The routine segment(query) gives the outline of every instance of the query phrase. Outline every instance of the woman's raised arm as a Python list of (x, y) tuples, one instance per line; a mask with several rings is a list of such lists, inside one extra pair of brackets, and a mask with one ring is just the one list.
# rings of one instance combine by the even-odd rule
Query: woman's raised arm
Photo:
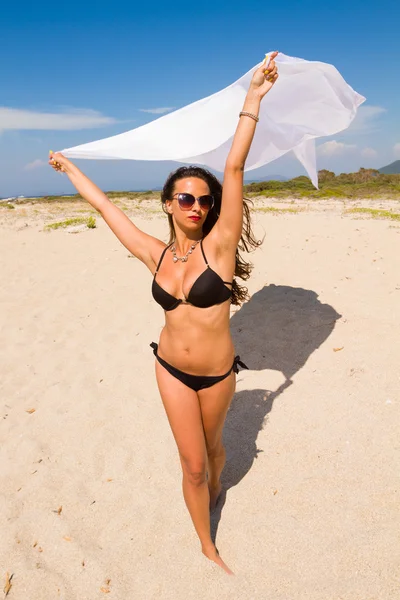
[(147, 234), (134, 225), (134, 224), (122, 210), (112, 203), (105, 193), (101, 190), (75, 165), (68, 159), (60, 153), (50, 153), (49, 160), (49, 164), (57, 171), (61, 171), (67, 174), (71, 182), (77, 190), (79, 194), (93, 206), (100, 214), (121, 242), (131, 253), (145, 264), (151, 271), (159, 258), (160, 252), (164, 245), (161, 241)]
[(242, 111), (242, 115), (240, 118), (226, 163), (224, 174), (222, 202), (220, 216), (214, 228), (216, 234), (220, 243), (236, 246), (240, 239), (242, 232), (243, 210), (243, 177), (245, 164), (252, 142), (257, 124), (260, 104), (263, 98), (271, 89), (278, 77), (277, 69), (274, 59), (279, 53), (275, 52), (271, 55), (269, 64), (267, 68), (265, 62), (256, 70), (251, 81)]

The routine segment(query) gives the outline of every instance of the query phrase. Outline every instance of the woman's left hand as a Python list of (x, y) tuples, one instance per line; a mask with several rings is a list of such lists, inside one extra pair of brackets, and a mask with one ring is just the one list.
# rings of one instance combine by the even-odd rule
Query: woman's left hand
[(278, 70), (274, 59), (278, 54), (278, 52), (273, 52), (270, 56), (270, 61), (267, 68), (265, 64), (265, 60), (259, 68), (255, 72), (251, 81), (249, 90), (261, 98), (262, 98), (268, 93), (275, 83), (278, 78)]

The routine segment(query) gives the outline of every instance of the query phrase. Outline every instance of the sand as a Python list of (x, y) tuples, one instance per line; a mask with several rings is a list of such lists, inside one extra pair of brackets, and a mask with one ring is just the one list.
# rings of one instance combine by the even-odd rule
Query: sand
[[(230, 577), (203, 556), (181, 494), (181, 473), (175, 445), (158, 393), (154, 375), (154, 358), (148, 343), (158, 339), (164, 314), (150, 295), (151, 274), (129, 254), (98, 217), (98, 228), (73, 234), (66, 230), (44, 232), (43, 226), (67, 210), (35, 205), (0, 211), (1, 312), (0, 319), (1, 351), (0, 505), (1, 509), (0, 590), (12, 574), (9, 600), (181, 599), (290, 600), (398, 600), (400, 596), (399, 484), (400, 324), (400, 223), (347, 216), (340, 201), (305, 205), (299, 214), (255, 214), (257, 232), (267, 234), (263, 246), (252, 256), (255, 267), (249, 286), (252, 299), (231, 317), (236, 350), (251, 369), (240, 373), (224, 433), (228, 462), (223, 477), (225, 504), (212, 518), (219, 552), (237, 576)], [(165, 240), (167, 223), (155, 210), (137, 210), (136, 224)], [(388, 204), (398, 210), (400, 202)]]

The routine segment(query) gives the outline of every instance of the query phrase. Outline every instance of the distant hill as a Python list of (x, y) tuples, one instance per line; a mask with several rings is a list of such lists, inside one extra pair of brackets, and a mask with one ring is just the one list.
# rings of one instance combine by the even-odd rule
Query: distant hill
[(396, 161), (386, 166), (379, 169), (379, 172), (383, 174), (400, 174), (400, 160), (396, 160)]
[(246, 184), (253, 183), (257, 183), (267, 181), (287, 181), (288, 179), (287, 177), (280, 175), (268, 175), (258, 179), (249, 178), (245, 178), (244, 183)]

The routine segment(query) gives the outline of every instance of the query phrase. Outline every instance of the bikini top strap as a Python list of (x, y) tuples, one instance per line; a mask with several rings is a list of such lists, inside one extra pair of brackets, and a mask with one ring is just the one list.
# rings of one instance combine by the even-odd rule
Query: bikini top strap
[(207, 266), (208, 268), (209, 266), (209, 265), (206, 257), (204, 252), (203, 245), (203, 238), (200, 242), (201, 252), (202, 250), (203, 257)]
[[(206, 264), (208, 268), (210, 268), (209, 264), (205, 255), (205, 253), (203, 247), (203, 240), (201, 240), (200, 243), (201, 250)], [(234, 283), (230, 282), (223, 281), (224, 284), (227, 284), (232, 286), (233, 284)]]
[(156, 274), (157, 274), (163, 259), (166, 252), (172, 245), (171, 243), (170, 245), (166, 246), (163, 251), (159, 260), (156, 270), (154, 274), (154, 278)]

